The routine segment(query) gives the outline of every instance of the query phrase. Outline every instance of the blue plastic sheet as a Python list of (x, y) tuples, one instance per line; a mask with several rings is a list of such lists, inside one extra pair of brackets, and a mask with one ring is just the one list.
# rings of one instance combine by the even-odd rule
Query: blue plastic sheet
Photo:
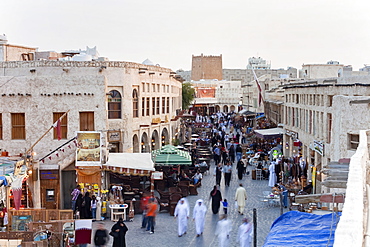
[(291, 246), (297, 247), (301, 246), (310, 247), (314, 247), (333, 246), (335, 231), (340, 215), (341, 214), (333, 213), (322, 215), (318, 215), (295, 211), (291, 211), (282, 215), (274, 221), (265, 242), (264, 247)]

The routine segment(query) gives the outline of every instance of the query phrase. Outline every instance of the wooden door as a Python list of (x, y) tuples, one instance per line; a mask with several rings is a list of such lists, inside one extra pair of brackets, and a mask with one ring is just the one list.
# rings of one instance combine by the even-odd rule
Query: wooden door
[(66, 209), (71, 209), (71, 202), (72, 196), (71, 198), (71, 193), (76, 186), (76, 171), (74, 170), (63, 170), (62, 173), (62, 184), (63, 204), (63, 208)]
[(42, 207), (48, 209), (59, 209), (60, 196), (59, 179), (59, 170), (40, 170), (40, 183), (41, 189)]

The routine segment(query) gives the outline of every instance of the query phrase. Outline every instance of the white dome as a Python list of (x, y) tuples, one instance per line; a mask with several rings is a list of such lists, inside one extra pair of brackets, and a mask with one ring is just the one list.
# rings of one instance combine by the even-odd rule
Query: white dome
[(154, 64), (151, 60), (147, 59), (141, 63), (145, 65), (150, 65), (154, 66)]
[(81, 53), (81, 54), (76, 55), (72, 57), (73, 61), (92, 61), (92, 56), (85, 53)]

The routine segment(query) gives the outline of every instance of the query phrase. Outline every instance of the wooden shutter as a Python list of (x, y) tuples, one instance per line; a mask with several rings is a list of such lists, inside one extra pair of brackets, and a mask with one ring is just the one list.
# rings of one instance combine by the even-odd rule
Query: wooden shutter
[(94, 112), (80, 112), (80, 131), (94, 131)]
[[(65, 114), (67, 115), (62, 118), (64, 119), (61, 119), (61, 127), (62, 139), (67, 139), (68, 121), (68, 114)], [(56, 112), (58, 113), (53, 113), (53, 124), (65, 113), (63, 112)], [(57, 134), (56, 128), (54, 128), (53, 133), (53, 137), (54, 139), (58, 139)]]
[(12, 130), (12, 139), (26, 139), (25, 126), (25, 114), (23, 113), (13, 113), (11, 114)]

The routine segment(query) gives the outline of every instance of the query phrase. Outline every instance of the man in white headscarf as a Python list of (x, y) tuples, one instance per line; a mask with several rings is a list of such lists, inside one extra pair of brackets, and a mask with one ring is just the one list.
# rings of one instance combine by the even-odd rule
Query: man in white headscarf
[(203, 233), (205, 221), (205, 217), (207, 209), (205, 205), (204, 204), (202, 199), (198, 199), (193, 210), (193, 220), (195, 221), (195, 225), (197, 236), (198, 237)]
[(178, 237), (182, 237), (183, 234), (186, 234), (187, 229), (187, 225), (189, 216), (189, 211), (190, 211), (188, 202), (187, 202), (186, 198), (181, 198), (178, 203), (175, 209), (174, 217), (178, 219)]
[(271, 162), (269, 168), (269, 184), (268, 182), (269, 187), (274, 187), (275, 183), (276, 185), (276, 181), (275, 166), (276, 162)]
[(229, 238), (232, 227), (230, 221), (228, 220), (226, 215), (222, 215), (220, 218), (220, 220), (217, 224), (215, 235), (218, 236), (219, 246), (221, 247), (225, 247), (229, 246)]
[(244, 218), (243, 220), (243, 224), (239, 227), (237, 239), (237, 243), (238, 241), (240, 243), (240, 247), (250, 247), (251, 245), (253, 231), (253, 227), (252, 225), (247, 218)]

